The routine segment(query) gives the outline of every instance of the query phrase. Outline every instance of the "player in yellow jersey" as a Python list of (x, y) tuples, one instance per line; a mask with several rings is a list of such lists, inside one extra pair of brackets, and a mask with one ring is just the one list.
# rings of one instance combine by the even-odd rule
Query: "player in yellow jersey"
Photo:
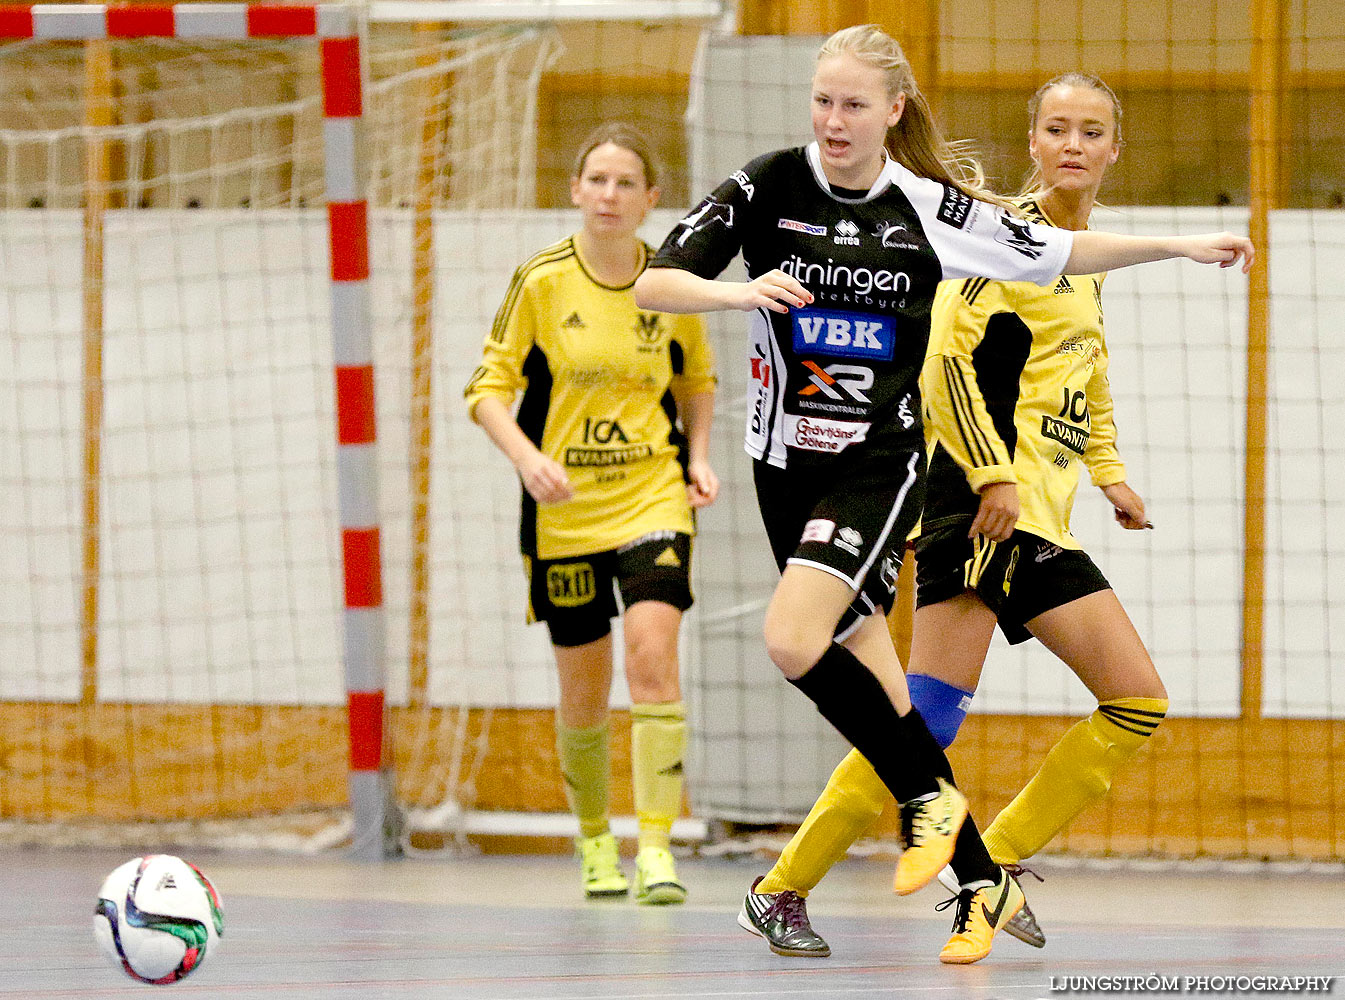
[[(689, 580), (694, 509), (713, 503), (720, 485), (707, 459), (715, 382), (712, 356), (702, 318), (638, 309), (631, 289), (653, 252), (635, 233), (660, 194), (648, 141), (631, 127), (611, 122), (590, 135), (576, 161), (570, 196), (583, 215), (580, 232), (537, 253), (517, 270), (485, 343), (483, 362), (465, 389), (468, 411), (515, 467), (522, 482), (521, 547), (529, 580), (529, 620), (548, 624), (558, 669), (557, 745), (567, 796), (581, 828), (576, 843), (587, 897), (625, 896), (629, 889), (608, 820), (609, 751), (608, 704), (613, 672), (611, 620), (624, 608), (625, 671), (632, 703), (631, 770), (639, 830), (636, 891), (639, 903), (681, 903), (686, 895), (669, 850), (670, 828), (681, 807), (686, 724), (679, 683), (677, 642), (681, 616), (692, 602)], [(521, 391), (516, 416), (509, 408)]]
[[(1035, 637), (1065, 661), (1099, 700), (1099, 710), (1064, 734), (1030, 782), (984, 832), (993, 861), (1011, 868), (1043, 847), (1089, 802), (1106, 792), (1116, 771), (1144, 745), (1167, 711), (1167, 693), (1135, 628), (1107, 582), (1070, 533), (1069, 522), (1081, 463), (1114, 507), (1118, 524), (1132, 530), (1149, 527), (1143, 501), (1129, 486), (1116, 448), (1100, 297), (1103, 275), (1066, 275), (1050, 286), (974, 278), (942, 284), (934, 303), (930, 342), (921, 378), (930, 460), (927, 499), (916, 547), (918, 592), (908, 682), (911, 699), (942, 746), (952, 743), (976, 689), (996, 623), (1014, 644)], [(1029, 149), (1036, 167), (1020, 206), (1034, 223), (1084, 231), (1106, 170), (1120, 152), (1121, 107), (1109, 87), (1093, 76), (1069, 73), (1045, 84), (1030, 101)], [(757, 890), (804, 897), (884, 809), (886, 790), (867, 760), (853, 751), (838, 767), (802, 827)], [(962, 964), (988, 955), (996, 928), (973, 907), (973, 891), (956, 886), (954, 932), (940, 958)], [(1027, 907), (1001, 928), (1038, 947), (1045, 941)]]

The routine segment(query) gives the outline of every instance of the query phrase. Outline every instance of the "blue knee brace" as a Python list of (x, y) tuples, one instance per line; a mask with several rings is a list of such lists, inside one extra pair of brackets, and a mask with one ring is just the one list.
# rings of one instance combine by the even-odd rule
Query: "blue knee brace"
[(975, 691), (966, 691), (928, 675), (912, 673), (907, 675), (907, 683), (912, 703), (919, 712), (929, 730), (941, 747), (945, 749), (952, 744), (965, 718)]

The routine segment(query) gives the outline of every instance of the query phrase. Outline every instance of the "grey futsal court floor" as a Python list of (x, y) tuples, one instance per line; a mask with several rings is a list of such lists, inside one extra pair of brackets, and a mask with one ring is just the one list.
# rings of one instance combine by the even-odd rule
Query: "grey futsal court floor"
[[(1087, 977), (1176, 977), (1179, 988), (1166, 995), (1252, 995), (1236, 988), (1236, 977), (1340, 976), (1345, 968), (1345, 869), (1297, 872), (1251, 867), (1241, 871), (1101, 870), (1043, 865), (1046, 883), (1028, 882), (1028, 893), (1049, 940), (1041, 952), (1001, 935), (990, 958), (972, 967), (944, 967), (936, 960), (952, 918), (932, 911), (944, 895), (936, 886), (903, 900), (891, 895), (889, 862), (852, 860), (840, 865), (809, 900), (814, 925), (832, 944), (833, 958), (814, 960), (778, 957), (734, 923), (743, 891), (769, 864), (758, 859), (684, 859), (680, 868), (692, 895), (683, 907), (652, 909), (631, 902), (583, 903), (573, 861), (554, 857), (435, 857), (365, 867), (335, 858), (181, 851), (211, 876), (224, 898), (225, 944), (190, 980), (168, 987), (141, 986), (104, 963), (94, 944), (90, 919), (99, 882), (127, 853), (0, 848), (0, 998), (126, 997), (147, 994), (209, 998), (511, 998), (861, 998), (865, 997), (1024, 998), (1088, 995)], [(1198, 991), (1186, 977), (1228, 977), (1230, 989)], [(1345, 996), (1345, 981), (1336, 981), (1329, 993)]]

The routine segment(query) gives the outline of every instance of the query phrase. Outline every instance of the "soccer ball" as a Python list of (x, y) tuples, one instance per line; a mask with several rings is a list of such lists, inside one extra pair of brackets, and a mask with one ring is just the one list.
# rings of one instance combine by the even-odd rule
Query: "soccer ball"
[(219, 896), (212, 884), (196, 867), (172, 855), (148, 855), (126, 862), (111, 873), (101, 887), (94, 913), (94, 934), (104, 954), (133, 978), (147, 983), (164, 984), (183, 979), (219, 948), (224, 924)]

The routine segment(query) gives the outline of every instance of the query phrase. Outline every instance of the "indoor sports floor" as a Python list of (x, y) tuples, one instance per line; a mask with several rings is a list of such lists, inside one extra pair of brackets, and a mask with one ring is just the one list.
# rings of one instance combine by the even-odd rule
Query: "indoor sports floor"
[[(890, 894), (890, 862), (854, 859), (838, 866), (809, 901), (814, 926), (832, 945), (833, 957), (821, 961), (778, 957), (734, 923), (744, 890), (769, 864), (758, 859), (684, 859), (679, 868), (692, 893), (686, 906), (655, 909), (624, 901), (585, 904), (579, 897), (577, 870), (570, 859), (550, 856), (439, 857), (365, 866), (335, 858), (197, 851), (185, 853), (213, 879), (224, 899), (225, 947), (167, 995), (200, 998), (408, 998), (615, 998), (860, 997), (1025, 998), (1082, 995), (1090, 991), (1061, 989), (1074, 977), (1303, 976), (1345, 976), (1345, 869), (1302, 871), (1247, 866), (1240, 871), (1042, 866), (1045, 883), (1028, 881), (1027, 891), (1049, 940), (1041, 952), (1001, 935), (990, 958), (972, 967), (945, 967), (936, 960), (952, 919), (932, 909), (944, 896), (937, 885), (904, 900)], [(0, 998), (131, 997), (157, 989), (133, 982), (104, 962), (90, 932), (94, 899), (103, 876), (130, 853), (0, 847)], [(1334, 982), (1332, 994), (1345, 994), (1345, 982)], [(1211, 995), (1250, 995), (1229, 989)]]

